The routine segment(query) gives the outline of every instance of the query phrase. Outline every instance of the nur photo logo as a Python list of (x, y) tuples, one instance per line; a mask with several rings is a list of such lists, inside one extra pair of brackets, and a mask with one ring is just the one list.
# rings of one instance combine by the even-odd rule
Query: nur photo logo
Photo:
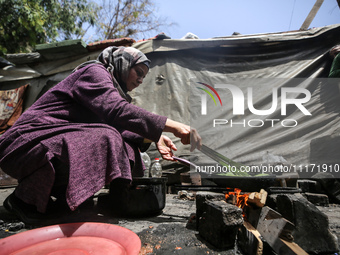
[[(237, 116), (237, 122), (226, 118), (215, 118), (213, 121), (213, 127), (224, 125), (236, 126), (237, 125), (245, 127), (261, 127), (269, 123), (272, 127), (279, 121), (283, 127), (294, 127), (298, 125), (297, 120), (292, 118), (286, 119), (290, 111), (296, 111), (306, 116), (312, 116), (311, 112), (306, 108), (305, 104), (309, 102), (311, 98), (311, 94), (308, 89), (300, 87), (277, 87), (268, 85), (268, 90), (265, 89), (266, 94), (266, 98), (262, 100), (267, 103), (263, 106), (256, 101), (259, 97), (259, 93), (256, 93), (257, 86), (249, 87), (241, 86), (241, 87), (235, 84), (219, 84), (211, 85), (201, 82), (196, 82), (204, 87), (195, 87), (205, 92), (200, 94), (201, 112), (201, 116), (210, 115), (214, 113), (215, 109), (208, 109), (208, 104), (208, 94), (216, 106), (219, 105), (226, 114), (228, 113)], [(239, 119), (240, 115), (246, 117), (245, 119)], [(226, 103), (222, 105), (222, 99)], [(272, 118), (268, 116), (276, 116), (276, 118)], [(258, 118), (251, 118), (248, 116), (256, 117)]]

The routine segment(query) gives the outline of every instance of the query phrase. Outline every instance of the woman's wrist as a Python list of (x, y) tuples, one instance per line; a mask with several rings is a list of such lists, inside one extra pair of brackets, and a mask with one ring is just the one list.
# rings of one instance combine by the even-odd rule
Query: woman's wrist
[(170, 119), (167, 119), (165, 125), (164, 129), (162, 130), (165, 132), (169, 132), (174, 133), (176, 131), (177, 123), (177, 122)]

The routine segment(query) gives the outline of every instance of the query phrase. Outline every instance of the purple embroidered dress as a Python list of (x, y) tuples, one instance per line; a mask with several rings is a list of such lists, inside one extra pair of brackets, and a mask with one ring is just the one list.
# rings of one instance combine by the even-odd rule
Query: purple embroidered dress
[(69, 182), (66, 193), (66, 197), (69, 207), (73, 210), (105, 185), (116, 178), (132, 179), (131, 173), (130, 160), (137, 164), (141, 163), (137, 148), (142, 142), (143, 138), (147, 138), (153, 141), (158, 141), (165, 126), (166, 117), (153, 114), (129, 103), (121, 97), (117, 89), (113, 84), (113, 78), (103, 65), (97, 64), (91, 64), (79, 69), (47, 92), (30, 107), (19, 119), (12, 128), (5, 132), (0, 138), (0, 166), (7, 174), (19, 180), (19, 184), (15, 191), (16, 196), (27, 203), (36, 205), (39, 212), (45, 211), (55, 178), (55, 174), (51, 159), (55, 157), (69, 166)]

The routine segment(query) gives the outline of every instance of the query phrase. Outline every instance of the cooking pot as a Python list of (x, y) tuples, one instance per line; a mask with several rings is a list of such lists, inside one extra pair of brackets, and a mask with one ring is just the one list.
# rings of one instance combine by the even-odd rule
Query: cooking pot
[(128, 198), (127, 213), (126, 211), (127, 216), (138, 217), (152, 216), (161, 213), (165, 206), (166, 200), (166, 186), (167, 178), (148, 178), (143, 177), (139, 178), (134, 178), (130, 187), (128, 191)]
[(277, 178), (278, 177), (274, 175), (270, 175), (261, 177), (257, 177), (251, 176), (247, 177), (233, 176), (235, 177), (227, 176), (220, 176), (215, 174), (211, 174), (201, 173), (200, 172), (202, 179), (207, 179), (213, 182), (220, 187), (227, 188), (238, 188), (244, 191), (253, 192), (257, 192), (261, 190), (259, 189), (267, 189), (268, 187), (277, 186), (279, 185)]

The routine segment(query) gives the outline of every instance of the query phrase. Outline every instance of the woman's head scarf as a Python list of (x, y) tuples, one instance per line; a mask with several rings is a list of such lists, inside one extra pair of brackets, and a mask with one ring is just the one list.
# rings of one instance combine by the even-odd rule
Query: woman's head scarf
[(114, 46), (110, 46), (102, 51), (98, 56), (97, 60), (93, 61), (89, 61), (82, 64), (75, 68), (74, 72), (75, 71), (87, 65), (91, 64), (96, 63), (104, 65), (107, 70), (111, 74), (114, 81), (114, 85), (118, 90), (122, 97), (130, 102), (131, 99), (127, 92), (126, 82), (131, 68), (136, 65), (142, 63), (146, 65), (149, 69), (150, 61), (141, 51), (131, 47), (124, 47), (122, 46), (118, 47)]

